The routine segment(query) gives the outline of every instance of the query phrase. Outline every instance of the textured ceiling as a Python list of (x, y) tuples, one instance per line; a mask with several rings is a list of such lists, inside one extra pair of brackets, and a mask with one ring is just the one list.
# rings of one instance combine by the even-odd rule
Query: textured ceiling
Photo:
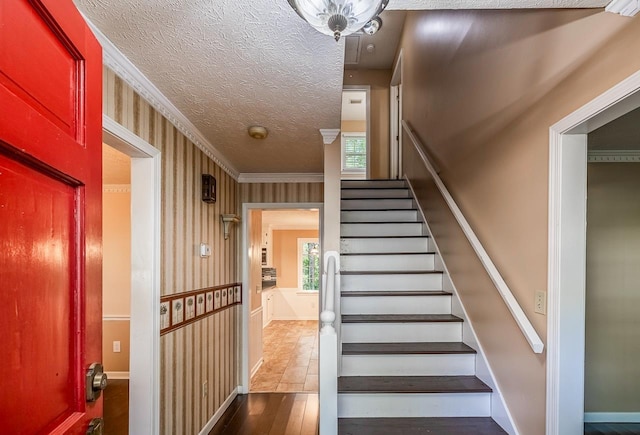
[[(286, 0), (75, 0), (78, 7), (174, 104), (240, 172), (323, 172), (323, 146), (319, 128), (339, 128), (344, 46), (310, 28), (291, 8)], [(246, 131), (249, 125), (264, 125), (269, 131), (268, 139), (261, 141), (249, 138)]]
[(612, 0), (390, 0), (386, 10), (416, 10), (439, 9), (491, 9), (546, 8), (587, 8), (604, 7)]
[[(323, 146), (319, 128), (339, 128), (344, 54), (344, 41), (338, 43), (314, 30), (293, 11), (286, 0), (74, 0), (79, 8), (120, 50), (195, 126), (208, 140), (241, 173), (323, 173)], [(595, 0), (391, 0), (388, 9), (421, 9), (563, 7), (602, 7), (609, 1)], [(248, 126), (256, 124), (265, 126), (269, 131), (268, 139), (260, 141), (252, 139), (245, 133)]]

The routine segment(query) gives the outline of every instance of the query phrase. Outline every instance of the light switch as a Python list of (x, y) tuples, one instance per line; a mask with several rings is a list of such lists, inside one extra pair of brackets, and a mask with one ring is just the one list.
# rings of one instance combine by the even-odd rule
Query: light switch
[(118, 353), (121, 352), (121, 342), (119, 341), (113, 341), (113, 351), (114, 353)]
[(203, 243), (201, 244), (200, 245), (200, 256), (204, 258), (204, 257), (208, 257), (211, 256), (211, 246), (207, 244)]

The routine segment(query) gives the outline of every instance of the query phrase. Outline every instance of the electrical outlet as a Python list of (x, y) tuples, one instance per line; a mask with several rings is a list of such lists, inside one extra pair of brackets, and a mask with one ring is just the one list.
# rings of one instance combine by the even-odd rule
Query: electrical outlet
[(204, 381), (202, 385), (202, 397), (205, 398), (208, 396), (208, 381)]
[(121, 352), (121, 342), (119, 341), (113, 341), (113, 351), (114, 353), (118, 353)]
[(546, 314), (546, 292), (544, 291), (536, 291), (535, 296), (534, 307), (534, 311), (537, 313), (542, 314)]

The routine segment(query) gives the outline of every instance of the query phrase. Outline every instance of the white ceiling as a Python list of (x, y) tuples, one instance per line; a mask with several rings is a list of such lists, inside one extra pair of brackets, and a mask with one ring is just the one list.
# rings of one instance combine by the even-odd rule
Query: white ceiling
[[(74, 0), (79, 8), (114, 44), (186, 117), (239, 173), (323, 173), (323, 151), (322, 138), (318, 130), (322, 128), (339, 128), (344, 56), (344, 41), (338, 42), (314, 30), (293, 11), (285, 0)], [(388, 9), (424, 9), (554, 7), (600, 7), (609, 2), (598, 0), (391, 0)], [(265, 126), (269, 131), (269, 137), (262, 141), (251, 139), (246, 132), (248, 127), (256, 124)]]
[(288, 209), (286, 210), (263, 210), (262, 215), (262, 225), (263, 229), (269, 228), (282, 230), (291, 229), (319, 229), (319, 210)]

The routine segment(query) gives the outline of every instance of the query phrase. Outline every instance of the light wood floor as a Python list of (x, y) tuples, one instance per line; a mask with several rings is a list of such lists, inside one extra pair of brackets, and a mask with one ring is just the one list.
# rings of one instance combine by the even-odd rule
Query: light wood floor
[(273, 320), (263, 331), (263, 353), (264, 363), (251, 380), (250, 392), (318, 392), (318, 321), (277, 321)]
[(318, 394), (290, 393), (253, 393), (248, 395), (241, 395), (236, 398), (209, 434), (214, 435), (318, 435)]

